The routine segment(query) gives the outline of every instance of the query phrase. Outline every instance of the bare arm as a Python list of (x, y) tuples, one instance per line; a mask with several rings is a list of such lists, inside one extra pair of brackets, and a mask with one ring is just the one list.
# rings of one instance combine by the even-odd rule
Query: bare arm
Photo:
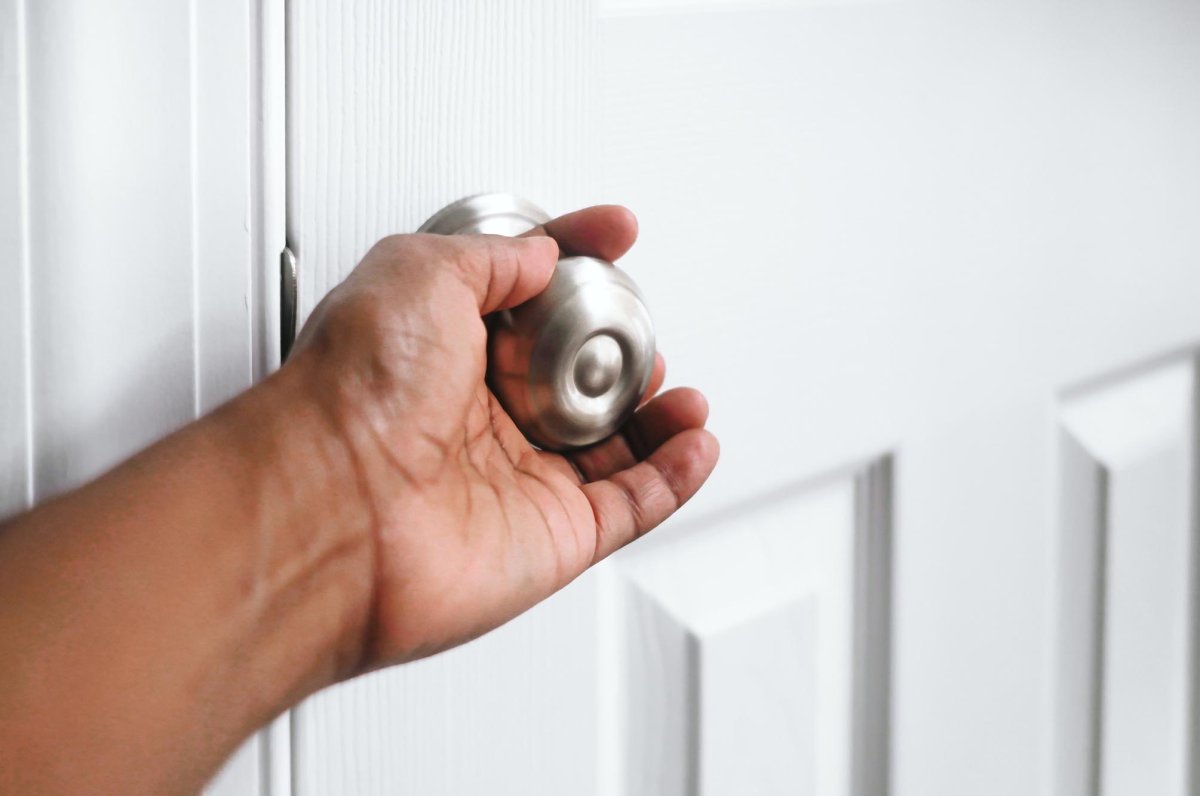
[[(596, 561), (659, 523), (696, 491), (716, 463), (717, 443), (702, 427), (708, 411), (701, 396), (692, 390), (671, 390), (645, 404), (624, 433), (567, 459), (530, 448), (484, 386), (484, 314), (526, 300), (544, 287), (559, 252), (549, 239), (397, 237), (380, 242), (353, 274), (316, 309), (285, 368), (218, 411), (180, 431), (92, 483), (0, 527), (0, 792), (187, 792), (197, 790), (241, 740), (282, 710), (322, 687), (377, 667), (433, 654), (494, 628), (562, 587)], [(616, 259), (634, 242), (633, 218), (620, 208), (595, 208), (551, 222), (546, 232), (568, 251)]]
[(369, 524), (349, 452), (318, 404), (305, 397), (305, 364), (297, 363), (217, 412), (161, 442), (100, 479), (14, 520), (0, 535), (0, 792), (158, 793), (195, 791), (239, 740), (290, 703), (350, 672), (359, 657), (371, 585)]

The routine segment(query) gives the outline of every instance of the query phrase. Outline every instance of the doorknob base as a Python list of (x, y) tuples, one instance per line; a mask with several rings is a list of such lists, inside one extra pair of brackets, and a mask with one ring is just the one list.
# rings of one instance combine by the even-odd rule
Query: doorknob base
[(510, 193), (484, 193), (467, 197), (454, 202), (438, 211), (419, 228), (419, 232), (451, 235), (456, 234), (493, 234), (511, 236), (518, 235), (550, 220), (549, 214), (528, 200)]

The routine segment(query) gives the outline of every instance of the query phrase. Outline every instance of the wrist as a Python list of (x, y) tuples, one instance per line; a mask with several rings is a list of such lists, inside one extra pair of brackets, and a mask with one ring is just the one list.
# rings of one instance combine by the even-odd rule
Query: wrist
[(251, 475), (243, 480), (242, 492), (251, 512), (245, 532), (252, 536), (242, 572), (247, 623), (243, 640), (260, 700), (253, 719), (261, 723), (305, 696), (358, 672), (367, 642), (375, 573), (374, 512), (337, 398), (329, 393), (312, 361), (302, 355), (211, 418), (218, 431), (238, 453)]
[[(22, 640), (21, 654), (0, 659), (0, 725), (0, 791), (101, 790), (107, 792), (195, 791), (242, 739), (301, 698), (358, 670), (367, 636), (374, 585), (374, 535), (371, 517), (344, 435), (307, 382), (310, 374), (298, 361), (213, 414), (171, 436), (92, 483), (49, 502), (6, 525), (0, 535), (0, 601), (21, 610), (0, 612), (0, 636)], [(193, 736), (196, 746), (178, 743)]]

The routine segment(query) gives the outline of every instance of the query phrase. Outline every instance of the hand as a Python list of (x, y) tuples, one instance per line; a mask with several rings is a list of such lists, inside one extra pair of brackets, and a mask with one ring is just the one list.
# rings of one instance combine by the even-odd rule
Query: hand
[[(604, 556), (657, 525), (693, 494), (716, 465), (717, 441), (702, 428), (708, 408), (694, 390), (674, 390), (647, 401), (620, 434), (568, 457), (536, 451), (525, 441), (485, 386), (485, 315), (536, 296), (551, 276), (561, 246), (568, 252), (616, 259), (631, 246), (637, 229), (627, 210), (602, 206), (560, 218), (526, 238), (401, 236), (386, 239), (316, 308), (285, 367), (216, 411), (180, 429), (93, 481), (0, 524), (0, 792), (196, 792), (246, 735), (316, 690), (372, 668), (435, 653), (492, 629), (554, 592)], [(650, 394), (662, 383), (659, 361)]]
[(425, 656), (467, 641), (507, 621), (569, 583), (591, 565), (661, 523), (694, 494), (714, 468), (719, 453), (716, 439), (704, 429), (708, 406), (700, 393), (683, 387), (652, 398), (663, 382), (663, 363), (658, 357), (647, 401), (620, 433), (587, 449), (564, 456), (532, 448), (485, 385), (486, 341), (484, 315), (519, 304), (538, 294), (548, 282), (560, 252), (618, 260), (636, 239), (636, 221), (626, 209), (605, 205), (566, 215), (523, 237), (402, 235), (380, 241), (349, 277), (319, 304), (301, 333), (286, 368), (310, 367), (314, 384), (349, 445), (371, 516), (372, 581), (359, 661), (350, 673)]

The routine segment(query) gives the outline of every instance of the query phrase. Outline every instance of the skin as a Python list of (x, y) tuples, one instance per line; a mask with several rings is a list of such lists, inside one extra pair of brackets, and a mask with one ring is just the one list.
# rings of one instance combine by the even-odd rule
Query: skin
[(318, 689), (376, 668), (410, 661), (453, 647), (497, 627), (563, 587), (593, 564), (661, 523), (695, 493), (715, 466), (719, 446), (706, 429), (707, 403), (697, 391), (677, 388), (655, 396), (664, 376), (661, 358), (645, 403), (620, 434), (568, 457), (535, 450), (524, 439), (484, 383), (487, 314), (525, 301), (544, 289), (559, 255), (584, 254), (616, 261), (634, 243), (637, 222), (626, 209), (605, 205), (561, 217), (521, 239), (407, 235), (384, 238), (313, 312), (285, 366), (262, 383), (93, 482), (0, 525), (0, 792), (183, 793), (198, 791), (237, 745), (271, 718)]

